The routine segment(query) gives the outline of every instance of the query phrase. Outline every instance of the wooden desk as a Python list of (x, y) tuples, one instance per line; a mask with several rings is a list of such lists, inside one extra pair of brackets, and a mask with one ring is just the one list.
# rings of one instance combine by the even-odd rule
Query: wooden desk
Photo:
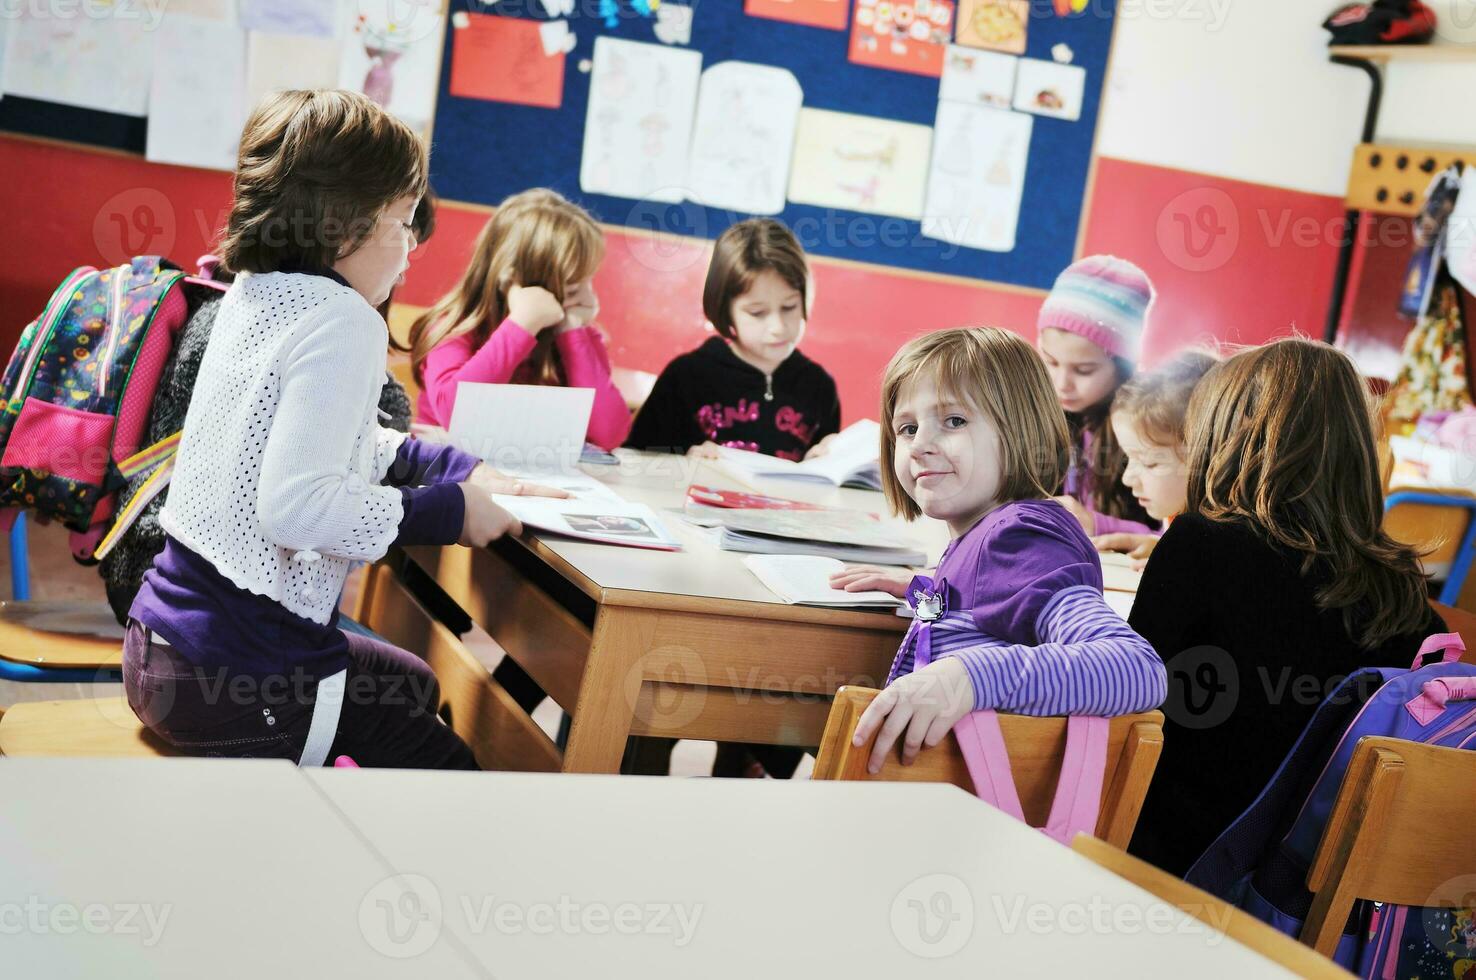
[[(574, 718), (562, 766), (565, 771), (616, 773), (630, 734), (812, 746), (819, 742), (834, 690), (845, 684), (881, 685), (907, 622), (890, 611), (833, 610), (781, 604), (741, 563), (743, 555), (719, 550), (704, 533), (667, 514), (667, 526), (684, 541), (684, 552), (659, 553), (532, 534), (479, 552), (459, 547), (406, 549), (406, 553)], [(686, 457), (621, 451), (621, 467), (588, 467), (628, 500), (662, 509), (681, 508), (688, 484), (739, 485)], [(765, 492), (881, 513), (886, 505), (879, 494), (771, 480)], [(936, 562), (947, 542), (946, 526), (928, 519), (912, 525), (885, 517)]]
[[(207, 759), (4, 759), (0, 761), (0, 948), (6, 977), (182, 978), (347, 977), (404, 978), (490, 976), (453, 935), (412, 959), (397, 955), (410, 947), (396, 944), (388, 912), (407, 910), (405, 885), (294, 766), (283, 761)], [(411, 942), (416, 924), (409, 922), (397, 935)]]
[[(920, 784), (827, 783), (490, 773), (314, 770), (305, 773), (395, 870), (408, 874), (443, 908), (443, 934), (459, 939), (487, 968), (509, 977), (753, 978), (758, 977), (1270, 977), (1290, 975), (1240, 945), (952, 786)], [(427, 832), (426, 814), (435, 814), (435, 832)]]

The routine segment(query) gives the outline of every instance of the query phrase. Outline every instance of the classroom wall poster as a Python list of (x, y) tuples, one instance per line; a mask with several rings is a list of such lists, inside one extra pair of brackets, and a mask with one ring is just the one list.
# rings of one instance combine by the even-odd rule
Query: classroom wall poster
[(27, 7), (9, 25), (0, 90), (13, 95), (131, 116), (145, 117), (147, 111), (155, 31), (142, 15), (134, 18), (81, 16), (64, 19)]
[(453, 41), (449, 91), (451, 95), (555, 109), (562, 105), (566, 55), (561, 51), (549, 56), (544, 50), (541, 28), (541, 21), (520, 18), (460, 12), (454, 15)]
[(246, 104), (248, 112), (271, 92), (287, 89), (334, 88), (338, 80), (339, 44), (335, 39), (249, 31), (248, 35), (246, 71)]
[(922, 215), (933, 132), (929, 127), (879, 118), (805, 108), (799, 114), (788, 197), (793, 202), (908, 218), (917, 221)]
[(942, 74), (944, 54), (951, 38), (954, 9), (952, 0), (856, 0), (848, 59), (857, 64), (936, 77)]
[(926, 206), (922, 222), (923, 235), (973, 248), (1001, 252), (1014, 250), (1033, 123), (1031, 115), (957, 102), (939, 102), (935, 121), (933, 153), (928, 177)]
[(1073, 121), (1080, 119), (1085, 88), (1085, 69), (1079, 66), (1034, 59), (1019, 59), (1014, 105), (1017, 110)]
[(955, 45), (950, 45), (945, 56), (939, 91), (939, 99), (1004, 108), (1011, 108), (1016, 79), (1016, 66), (1020, 59), (1012, 56)]
[(772, 215), (782, 212), (803, 93), (797, 80), (789, 70), (731, 60), (711, 66), (701, 76), (688, 179), (690, 200), (710, 206), (754, 215)]
[(1030, 5), (1029, 0), (960, 0), (956, 44), (1019, 55), (1026, 51)]
[(703, 55), (694, 51), (600, 36), (595, 40), (579, 183), (583, 192), (678, 203), (685, 199), (688, 163)]
[(846, 29), (849, 0), (746, 0), (744, 10), (747, 15), (772, 19), (810, 26), (842, 31)]
[[(250, 31), (327, 38), (335, 38), (339, 14), (338, 0), (241, 0), (240, 15), (241, 26)], [(351, 7), (357, 4), (344, 4)]]
[[(397, 116), (417, 131), (429, 132), (439, 80), (439, 59), (443, 37), (443, 20), (438, 13), (423, 12), (408, 20), (393, 20), (385, 7), (372, 14), (357, 13), (345, 29), (340, 51), (339, 87), (362, 93)], [(364, 4), (361, 9), (375, 9), (375, 5)]]
[(150, 161), (225, 170), (235, 169), (238, 140), (245, 121), (245, 32), (232, 23), (170, 14), (156, 34), (145, 155)]

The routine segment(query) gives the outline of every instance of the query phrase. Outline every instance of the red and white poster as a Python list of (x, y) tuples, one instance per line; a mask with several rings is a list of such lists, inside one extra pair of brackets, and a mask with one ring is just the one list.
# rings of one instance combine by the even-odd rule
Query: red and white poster
[(856, 0), (852, 26), (849, 60), (857, 64), (936, 77), (941, 76), (947, 47), (952, 38), (955, 5), (949, 0)]
[(847, 24), (848, 0), (745, 0), (745, 14), (834, 30), (844, 30)]

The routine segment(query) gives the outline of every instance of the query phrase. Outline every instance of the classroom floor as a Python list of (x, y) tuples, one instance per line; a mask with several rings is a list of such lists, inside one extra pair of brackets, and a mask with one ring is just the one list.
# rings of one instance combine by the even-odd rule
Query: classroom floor
[[(66, 530), (57, 525), (37, 526), (33, 521), (28, 528), (32, 599), (38, 601), (82, 601), (106, 604), (105, 590), (96, 568), (77, 565), (68, 552)], [(27, 701), (122, 696), (122, 683), (37, 683), (0, 680), (0, 707)], [(677, 776), (702, 776), (710, 773), (715, 750), (715, 743), (681, 740), (672, 753), (671, 774)], [(478, 628), (462, 638), (471, 652), (491, 670), (503, 654), (492, 639)], [(562, 711), (549, 699), (534, 712), (533, 719), (552, 737), (556, 737)], [(11, 569), (8, 549), (0, 548), (0, 600), (11, 600)], [(357, 576), (351, 578), (345, 590), (343, 609), (351, 609), (360, 583)], [(808, 778), (814, 760), (807, 755), (795, 778)]]

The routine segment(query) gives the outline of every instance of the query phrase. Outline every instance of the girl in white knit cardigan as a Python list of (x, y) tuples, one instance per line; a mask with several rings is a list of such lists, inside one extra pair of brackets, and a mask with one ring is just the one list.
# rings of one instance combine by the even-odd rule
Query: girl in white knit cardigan
[(512, 516), (492, 502), (489, 491), (523, 491), (464, 452), (412, 441), (378, 424), (377, 400), (385, 374), (387, 330), (375, 308), (402, 277), (416, 243), (410, 222), (426, 184), (426, 150), (412, 130), (361, 95), (332, 91), (291, 91), (270, 96), (254, 110), (241, 137), (232, 208), (219, 254), (237, 278), (223, 299), (194, 391), (161, 523), (169, 537), (132, 606), (124, 651), (124, 682), (131, 706), (145, 724), (182, 751), (210, 755), (283, 757), (316, 766), (343, 754), (366, 766), (477, 768), (469, 747), (439, 720), (436, 678), (420, 659), (376, 639), (339, 630), (337, 605), (345, 578), (355, 564), (380, 559), (392, 544), (463, 544), (476, 547), (521, 528)]

